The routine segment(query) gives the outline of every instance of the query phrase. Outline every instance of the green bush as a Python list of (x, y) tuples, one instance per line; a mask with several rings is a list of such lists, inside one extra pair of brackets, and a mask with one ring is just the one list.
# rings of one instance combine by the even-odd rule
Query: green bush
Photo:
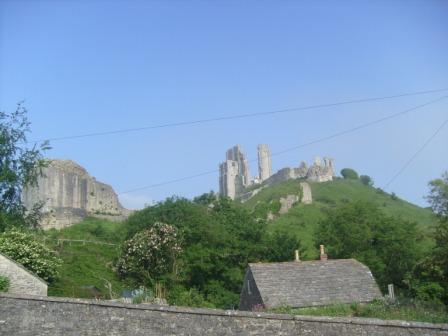
[(370, 176), (366, 175), (361, 175), (360, 178), (361, 183), (367, 186), (373, 186), (373, 180)]
[(5, 277), (7, 276), (1, 276), (0, 274), (0, 292), (7, 292), (9, 288), (10, 283), (9, 278)]
[(35, 274), (48, 281), (52, 281), (58, 274), (58, 269), (62, 262), (56, 255), (55, 253), (42, 243), (36, 240), (34, 236), (30, 233), (14, 229), (13, 229), (0, 235), (0, 251)]
[(359, 177), (358, 173), (354, 170), (350, 168), (345, 168), (341, 170), (341, 175), (342, 175), (344, 179), (355, 179), (353, 180), (359, 179)]

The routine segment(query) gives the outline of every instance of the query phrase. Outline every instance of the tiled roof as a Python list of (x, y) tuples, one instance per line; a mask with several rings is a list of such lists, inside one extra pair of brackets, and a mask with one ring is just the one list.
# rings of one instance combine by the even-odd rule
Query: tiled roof
[(275, 307), (283, 305), (294, 307), (303, 307), (324, 305), (336, 303), (367, 302), (382, 296), (369, 268), (354, 259), (340, 259), (338, 260), (272, 263), (253, 263), (248, 265), (266, 307)]

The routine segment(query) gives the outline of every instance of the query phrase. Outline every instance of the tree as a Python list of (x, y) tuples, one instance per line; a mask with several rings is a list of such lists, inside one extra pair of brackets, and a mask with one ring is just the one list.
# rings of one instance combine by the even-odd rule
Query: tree
[(120, 276), (132, 276), (146, 284), (150, 285), (162, 275), (172, 270), (174, 264), (177, 256), (181, 250), (176, 228), (168, 224), (155, 222), (151, 227), (135, 234), (134, 237), (126, 241), (123, 247), (122, 252), (117, 264), (117, 270)]
[(438, 219), (434, 232), (435, 246), (430, 254), (417, 265), (408, 281), (409, 286), (416, 296), (438, 301), (438, 299), (448, 305), (448, 172), (445, 172), (442, 177), (429, 182), (430, 191), (427, 199)]
[(58, 269), (63, 262), (56, 256), (55, 252), (51, 250), (43, 244), (36, 240), (34, 236), (30, 233), (13, 228), (1, 234), (0, 235), (0, 252), (6, 255), (43, 279), (51, 282), (58, 275)]
[(361, 183), (367, 186), (373, 186), (373, 181), (371, 177), (367, 175), (361, 175), (360, 178)]
[(344, 179), (353, 179), (355, 180), (359, 178), (358, 173), (354, 170), (350, 168), (345, 168), (341, 170), (341, 175), (342, 175)]
[(8, 114), (4, 112), (0, 112), (0, 232), (4, 231), (7, 226), (31, 226), (36, 224), (36, 208), (31, 216), (27, 216), (21, 201), (21, 194), (23, 187), (36, 185), (38, 176), (42, 173), (41, 169), (46, 165), (42, 153), (50, 148), (48, 142), (44, 142), (39, 145), (35, 144), (31, 147), (27, 146), (27, 139), (26, 135), (30, 132), (30, 123), (27, 118), (27, 111), (23, 105), (19, 103), (15, 112)]
[(389, 217), (383, 214), (374, 204), (363, 202), (347, 203), (339, 208), (328, 210), (327, 216), (318, 226), (315, 237), (316, 245), (325, 244), (329, 255), (333, 258), (355, 258), (368, 266), (383, 290), (390, 282), (399, 287), (404, 287), (403, 281), (407, 272), (411, 270), (419, 257), (418, 240), (419, 235), (415, 223), (410, 223), (399, 218)]
[(240, 291), (247, 263), (264, 260), (267, 256), (267, 242), (266, 221), (258, 220), (247, 210), (237, 203), (229, 199), (210, 194), (206, 194), (196, 198), (192, 201), (188, 199), (173, 197), (135, 213), (127, 220), (125, 227), (128, 231), (128, 238), (150, 227), (157, 221), (170, 223), (177, 228), (182, 244), (183, 251), (179, 256), (177, 261), (179, 273), (173, 275), (171, 271), (162, 276), (167, 288), (170, 303), (180, 303), (185, 302), (181, 297), (185, 299), (193, 297), (195, 301), (206, 302), (213, 306), (223, 308), (231, 308), (238, 305)]

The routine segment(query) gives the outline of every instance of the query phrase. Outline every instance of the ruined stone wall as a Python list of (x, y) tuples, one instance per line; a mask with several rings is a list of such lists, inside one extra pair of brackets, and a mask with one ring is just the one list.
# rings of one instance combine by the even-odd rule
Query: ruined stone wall
[[(4, 255), (0, 253), (0, 275), (5, 276), (10, 280), (10, 284), (9, 288), (8, 293), (13, 294), (27, 294), (32, 295), (47, 296), (47, 283), (27, 270), (21, 265), (15, 262), (11, 259)], [(1, 324), (0, 329), (1, 331)]]
[(238, 163), (238, 174), (241, 178), (243, 187), (245, 187), (249, 185), (251, 180), (248, 162), (246, 155), (243, 152), (240, 146), (241, 145), (236, 145), (228, 150), (226, 153), (226, 160), (230, 160), (235, 161)]
[(264, 144), (261, 144), (257, 146), (258, 152), (258, 160), (259, 178), (259, 182), (262, 182), (269, 178), (272, 174), (272, 166), (270, 149), (269, 149), (268, 145)]
[(329, 336), (386, 336), (406, 336), (416, 335), (437, 336), (448, 335), (448, 325), (395, 321), (384, 321), (376, 319), (299, 316), (205, 309), (181, 308), (150, 305), (137, 305), (59, 298), (47, 298), (0, 295), (0, 335), (31, 336), (72, 336), (127, 335), (131, 336), (198, 335), (235, 335), (298, 336), (302, 335)]
[(87, 173), (84, 168), (72, 161), (68, 160), (51, 160), (48, 166), (43, 169), (43, 176), (38, 179), (38, 186), (25, 189), (22, 196), (23, 201), (26, 208), (30, 209), (37, 203), (42, 202), (44, 216), (41, 224), (44, 229), (53, 228), (61, 228), (75, 223), (90, 215), (104, 215), (121, 217), (128, 215), (130, 211), (122, 207), (118, 200), (118, 198), (111, 186), (97, 181)]

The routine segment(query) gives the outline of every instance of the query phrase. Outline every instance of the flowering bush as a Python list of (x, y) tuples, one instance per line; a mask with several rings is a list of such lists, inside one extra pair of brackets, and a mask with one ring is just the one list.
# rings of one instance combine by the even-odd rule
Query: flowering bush
[(43, 279), (49, 281), (53, 280), (57, 276), (58, 272), (57, 271), (62, 262), (55, 254), (56, 253), (45, 246), (45, 245), (35, 240), (34, 236), (32, 234), (14, 229), (13, 229), (0, 235), (0, 252), (6, 255), (10, 258), (23, 266)]
[(176, 228), (168, 224), (156, 222), (148, 229), (138, 232), (130, 239), (126, 241), (123, 246), (121, 256), (117, 263), (117, 271), (121, 277), (130, 276), (142, 281), (151, 281), (159, 276), (172, 270), (176, 258), (181, 251)]

